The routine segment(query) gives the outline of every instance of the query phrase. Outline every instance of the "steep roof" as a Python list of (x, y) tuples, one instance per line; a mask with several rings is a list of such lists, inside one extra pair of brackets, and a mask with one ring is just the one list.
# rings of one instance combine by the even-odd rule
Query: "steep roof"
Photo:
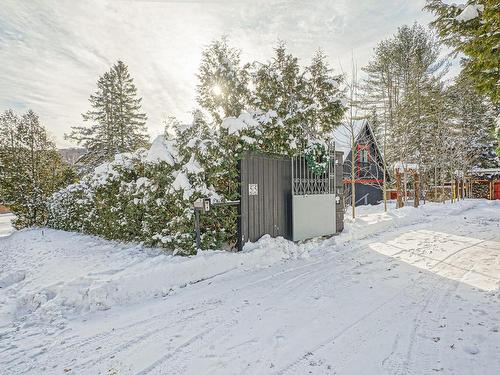
[(368, 128), (369, 132), (372, 136), (375, 148), (381, 157), (382, 163), (386, 163), (385, 162), (383, 151), (379, 146), (374, 132), (369, 122), (366, 119), (354, 120), (352, 126), (352, 127), (346, 124), (343, 124), (336, 128), (332, 133), (333, 138), (335, 142), (335, 147), (337, 151), (343, 151), (343, 162), (345, 162), (348, 156), (351, 151), (352, 143), (352, 134), (354, 133), (355, 142), (358, 142), (361, 135), (365, 128)]
[(364, 119), (362, 120), (354, 120), (353, 123), (352, 130), (350, 125), (342, 124), (332, 131), (332, 135), (335, 142), (335, 147), (336, 151), (343, 151), (343, 160), (345, 161), (351, 150), (352, 144), (352, 133), (356, 141), (364, 128), (365, 124), (369, 123)]

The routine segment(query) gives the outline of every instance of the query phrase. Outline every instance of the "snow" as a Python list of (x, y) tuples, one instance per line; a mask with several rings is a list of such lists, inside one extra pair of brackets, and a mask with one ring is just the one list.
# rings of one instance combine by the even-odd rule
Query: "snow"
[(455, 204), (427, 204), (417, 209), (408, 207), (384, 213), (381, 206), (359, 207), (357, 219), (346, 217), (346, 231), (339, 236), (298, 244), (266, 236), (256, 243), (247, 244), (243, 252), (203, 251), (192, 257), (177, 257), (161, 251), (131, 244), (120, 244), (85, 235), (46, 229), (22, 230), (0, 240), (0, 374), (241, 374), (429, 374), (433, 373), (495, 375), (500, 365), (500, 201), (465, 200)]
[(482, 12), (484, 9), (484, 5), (480, 5), (468, 4), (462, 11), (455, 19), (458, 21), (462, 22), (466, 22), (476, 18), (479, 16), (479, 12)]
[(12, 221), (15, 217), (14, 215), (10, 213), (5, 213), (7, 214), (0, 214), (0, 237), (2, 237), (10, 235), (14, 230), (14, 229), (12, 225)]
[(237, 117), (228, 117), (224, 119), (221, 125), (223, 128), (228, 129), (228, 134), (234, 134), (239, 133), (246, 129), (257, 128), (259, 125), (258, 121), (254, 119), (253, 115), (245, 111), (241, 111), (243, 112)]
[[(133, 168), (133, 163), (134, 159), (141, 158), (143, 157), (142, 150), (138, 150), (134, 153), (124, 153), (116, 154), (112, 162), (105, 162), (95, 168), (92, 174), (87, 175), (86, 177), (91, 185), (95, 187), (104, 185), (109, 181), (119, 176), (119, 172), (116, 167), (121, 167), (125, 169), (129, 169)], [(66, 190), (70, 190), (78, 186), (78, 183), (67, 186)]]
[(178, 156), (177, 150), (173, 143), (173, 142), (166, 140), (164, 136), (158, 136), (153, 142), (146, 156), (146, 161), (152, 163), (165, 162), (173, 167)]
[(193, 190), (191, 185), (187, 176), (184, 172), (180, 171), (179, 171), (176, 177), (171, 186), (171, 189), (175, 191), (178, 190), (183, 190), (183, 195), (184, 199), (189, 199), (192, 194), (193, 194)]
[(500, 168), (473, 168), (468, 172), (471, 174), (479, 176), (500, 176)]
[(205, 170), (201, 166), (196, 159), (194, 154), (193, 154), (188, 162), (184, 166), (184, 170), (189, 173), (196, 174), (202, 173)]
[(394, 162), (393, 169), (396, 171), (404, 172), (405, 171), (409, 171), (413, 170), (414, 171), (418, 171), (419, 169), (419, 165), (415, 163), (402, 162), (400, 161), (395, 163)]

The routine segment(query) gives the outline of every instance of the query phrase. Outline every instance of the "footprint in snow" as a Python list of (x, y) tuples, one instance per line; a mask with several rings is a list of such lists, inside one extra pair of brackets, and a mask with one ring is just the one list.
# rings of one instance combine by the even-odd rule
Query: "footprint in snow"
[(463, 348), (466, 353), (473, 355), (475, 355), (479, 353), (479, 348), (477, 346), (473, 345), (469, 346), (470, 345), (467, 345)]
[(6, 275), (0, 278), (0, 288), (5, 288), (9, 286), (24, 280), (27, 274), (23, 271), (16, 271), (14, 272)]

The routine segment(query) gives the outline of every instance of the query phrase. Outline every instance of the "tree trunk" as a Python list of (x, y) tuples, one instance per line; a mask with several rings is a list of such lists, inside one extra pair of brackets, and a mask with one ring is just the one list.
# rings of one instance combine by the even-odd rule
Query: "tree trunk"
[(398, 169), (395, 174), (396, 176), (396, 184), (397, 202), (397, 208), (399, 208), (403, 207), (404, 204), (403, 203), (401, 191), (401, 174)]
[(414, 207), (417, 208), (419, 207), (419, 195), (420, 191), (419, 182), (419, 175), (418, 173), (414, 173)]

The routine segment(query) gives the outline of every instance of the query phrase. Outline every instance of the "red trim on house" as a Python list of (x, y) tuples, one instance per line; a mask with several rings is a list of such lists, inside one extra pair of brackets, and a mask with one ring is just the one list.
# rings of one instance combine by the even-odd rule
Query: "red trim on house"
[[(381, 179), (355, 179), (354, 182), (357, 183), (367, 183), (365, 184), (374, 183), (383, 183), (383, 180)], [(350, 179), (344, 179), (343, 182), (346, 183), (350, 183), (353, 181)]]

